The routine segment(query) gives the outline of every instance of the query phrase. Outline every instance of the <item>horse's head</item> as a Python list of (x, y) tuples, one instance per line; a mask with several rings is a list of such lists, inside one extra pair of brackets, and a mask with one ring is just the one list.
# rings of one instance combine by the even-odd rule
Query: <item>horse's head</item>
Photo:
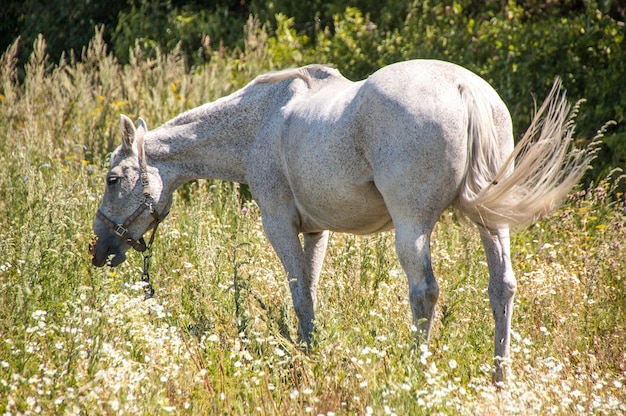
[(96, 241), (91, 245), (92, 261), (94, 266), (100, 267), (105, 265), (111, 255), (110, 266), (117, 266), (125, 260), (127, 250), (132, 247), (139, 251), (145, 251), (146, 245), (142, 236), (161, 221), (166, 214), (171, 204), (171, 196), (163, 198), (163, 181), (156, 168), (148, 165), (144, 147), (144, 136), (148, 130), (145, 122), (140, 118), (137, 129), (129, 118), (122, 114), (121, 121), (122, 143), (111, 155), (111, 167), (106, 177), (106, 186), (102, 201), (93, 224)]

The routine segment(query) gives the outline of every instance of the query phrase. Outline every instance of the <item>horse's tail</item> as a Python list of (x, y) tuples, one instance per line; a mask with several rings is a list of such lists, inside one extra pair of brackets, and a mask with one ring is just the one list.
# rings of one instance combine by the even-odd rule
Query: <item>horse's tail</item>
[(468, 112), (469, 157), (466, 175), (459, 194), (458, 203), (460, 210), (473, 221), (491, 228), (526, 224), (555, 210), (581, 178), (589, 163), (594, 157), (598, 146), (592, 145), (584, 152), (571, 146), (574, 127), (573, 118), (576, 112), (567, 101), (558, 78), (545, 101), (537, 111), (527, 131), (503, 163), (497, 134), (494, 124), (491, 106), (482, 94), (475, 94), (468, 88), (460, 90)]

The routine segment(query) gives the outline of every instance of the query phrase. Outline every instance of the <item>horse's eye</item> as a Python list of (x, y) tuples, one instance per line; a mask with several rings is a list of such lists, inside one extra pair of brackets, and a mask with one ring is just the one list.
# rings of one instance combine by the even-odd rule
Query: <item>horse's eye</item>
[(110, 186), (117, 184), (119, 180), (119, 177), (115, 176), (108, 176), (106, 180), (107, 180), (107, 184)]

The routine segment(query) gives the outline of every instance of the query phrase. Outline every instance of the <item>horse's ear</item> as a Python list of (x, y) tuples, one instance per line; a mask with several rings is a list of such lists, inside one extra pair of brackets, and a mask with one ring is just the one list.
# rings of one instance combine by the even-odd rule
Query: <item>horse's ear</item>
[(148, 127), (144, 119), (140, 117), (138, 120), (138, 130), (143, 130), (143, 134), (144, 134), (148, 131)]
[(134, 125), (131, 119), (124, 115), (121, 115), (121, 123), (122, 145), (126, 151), (131, 152), (133, 151), (133, 145), (135, 138), (136, 130)]

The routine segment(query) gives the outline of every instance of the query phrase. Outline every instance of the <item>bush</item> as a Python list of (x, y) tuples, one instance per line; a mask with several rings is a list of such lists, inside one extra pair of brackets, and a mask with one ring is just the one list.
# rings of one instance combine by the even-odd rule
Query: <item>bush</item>
[(243, 48), (243, 40), (241, 35), (247, 16), (243, 17), (237, 14), (231, 15), (229, 5), (222, 2), (216, 2), (209, 8), (205, 8), (199, 3), (181, 2), (177, 5), (171, 0), (150, 1), (146, 0), (129, 1), (133, 5), (127, 10), (120, 12), (116, 25), (112, 33), (112, 39), (113, 49), (122, 62), (128, 62), (129, 52), (135, 45), (141, 46), (143, 51), (149, 54), (154, 54), (156, 50), (169, 51), (179, 46), (186, 56), (191, 59), (191, 64), (199, 65), (210, 59), (210, 51), (215, 45), (219, 48), (224, 44), (231, 48)]
[[(103, 25), (114, 28), (118, 12), (124, 8), (127, 0), (113, 0), (104, 2), (94, 1), (54, 0), (10, 0), (4, 3), (2, 10), (3, 17), (0, 21), (0, 48), (3, 50), (17, 39), (21, 37), (21, 44), (19, 56), (22, 63), (27, 61), (32, 51), (32, 46), (39, 34), (43, 35), (47, 43), (47, 52), (57, 62), (63, 53), (67, 55), (73, 50), (79, 53), (93, 36), (94, 26)], [(105, 35), (105, 40), (110, 41), (110, 38)]]

